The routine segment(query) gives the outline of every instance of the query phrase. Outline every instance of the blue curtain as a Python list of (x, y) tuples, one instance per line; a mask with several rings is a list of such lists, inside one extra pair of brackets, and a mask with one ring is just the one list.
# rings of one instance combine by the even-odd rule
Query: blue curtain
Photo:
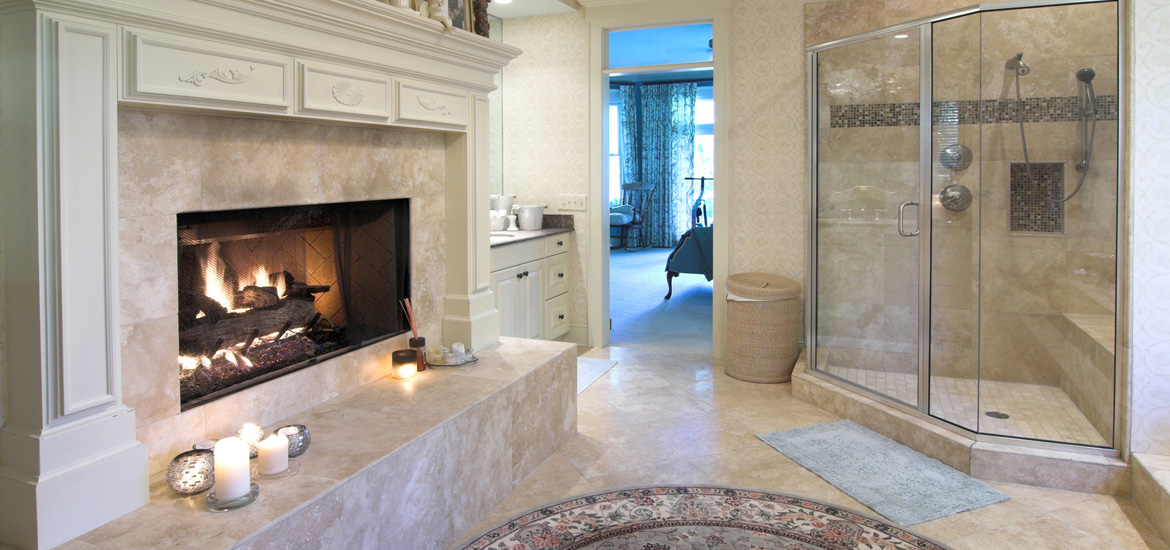
[(683, 178), (693, 175), (694, 165), (695, 106), (697, 94), (697, 83), (679, 83), (675, 84), (649, 84), (622, 87), (621, 94), (620, 146), (623, 159), (623, 182), (639, 181), (655, 185), (646, 201), (643, 214), (644, 228), (651, 247), (674, 247), (682, 233), (689, 229), (691, 208), (696, 198), (696, 192), (692, 183)]

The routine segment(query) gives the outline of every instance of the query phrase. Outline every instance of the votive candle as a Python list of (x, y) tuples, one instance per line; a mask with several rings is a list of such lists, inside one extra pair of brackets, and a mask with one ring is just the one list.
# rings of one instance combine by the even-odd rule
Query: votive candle
[(259, 473), (265, 475), (272, 475), (280, 473), (284, 471), (288, 468), (288, 450), (289, 440), (285, 435), (278, 433), (270, 436), (262, 441), (257, 445), (259, 454), (258, 459)]
[(215, 492), (215, 497), (220, 500), (232, 500), (245, 496), (250, 492), (251, 484), (249, 462), (249, 445), (237, 437), (229, 437), (217, 441), (214, 448)]
[(392, 374), (394, 378), (405, 379), (413, 376), (418, 372), (417, 364), (418, 360), (417, 351), (413, 349), (405, 349), (392, 352)]

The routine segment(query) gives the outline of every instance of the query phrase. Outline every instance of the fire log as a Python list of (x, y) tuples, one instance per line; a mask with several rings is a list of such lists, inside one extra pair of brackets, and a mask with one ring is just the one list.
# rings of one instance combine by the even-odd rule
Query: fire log
[(260, 287), (249, 285), (235, 295), (235, 303), (238, 307), (257, 308), (269, 307), (278, 304), (280, 299), (277, 295), (276, 287), (268, 286), (264, 287)]
[(180, 351), (185, 354), (197, 354), (202, 353), (221, 339), (228, 345), (234, 345), (248, 340), (257, 329), (262, 336), (278, 331), (288, 323), (294, 328), (306, 326), (317, 313), (311, 298), (290, 297), (281, 301), (275, 306), (253, 309), (240, 313), (234, 313), (215, 321), (207, 321), (180, 331)]
[(289, 297), (308, 297), (313, 294), (322, 293), (329, 291), (330, 287), (329, 285), (310, 285), (299, 282), (293, 282), (287, 286), (285, 295)]

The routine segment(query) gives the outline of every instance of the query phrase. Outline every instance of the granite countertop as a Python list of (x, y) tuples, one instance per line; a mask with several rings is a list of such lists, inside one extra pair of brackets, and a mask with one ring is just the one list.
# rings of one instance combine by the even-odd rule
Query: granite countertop
[(489, 238), (490, 246), (493, 247), (516, 243), (557, 234), (573, 232), (575, 230), (570, 227), (560, 227), (558, 228), (547, 228), (536, 230), (496, 231), (492, 231)]

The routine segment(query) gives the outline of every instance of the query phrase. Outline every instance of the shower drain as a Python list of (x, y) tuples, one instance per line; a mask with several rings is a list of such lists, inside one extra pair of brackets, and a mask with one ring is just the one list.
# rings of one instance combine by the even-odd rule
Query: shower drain
[(998, 419), (1007, 419), (1011, 417), (1008, 414), (996, 411), (990, 411), (985, 413), (987, 416)]

